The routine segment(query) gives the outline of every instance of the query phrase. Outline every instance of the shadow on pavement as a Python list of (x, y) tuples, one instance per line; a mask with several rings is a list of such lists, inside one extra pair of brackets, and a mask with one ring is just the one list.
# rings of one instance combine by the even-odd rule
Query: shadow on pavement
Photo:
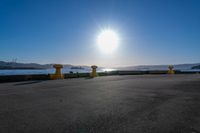
[(32, 84), (39, 83), (45, 80), (37, 80), (39, 81), (34, 81), (24, 82), (26, 83), (22, 82), (24, 83), (18, 83), (14, 85), (16, 86), (21, 85), (25, 85)]

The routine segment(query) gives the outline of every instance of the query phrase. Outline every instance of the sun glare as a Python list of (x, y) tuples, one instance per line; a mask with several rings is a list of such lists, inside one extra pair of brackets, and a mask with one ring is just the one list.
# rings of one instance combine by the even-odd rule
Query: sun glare
[(99, 35), (97, 39), (97, 43), (101, 51), (105, 53), (111, 53), (117, 49), (119, 42), (119, 38), (117, 34), (117, 33), (112, 30), (108, 29), (104, 30), (99, 34)]

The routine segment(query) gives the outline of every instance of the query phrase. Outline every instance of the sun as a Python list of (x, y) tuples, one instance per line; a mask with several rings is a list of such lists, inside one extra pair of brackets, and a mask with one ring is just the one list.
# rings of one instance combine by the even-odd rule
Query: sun
[(110, 53), (114, 52), (117, 48), (119, 44), (119, 38), (116, 32), (110, 29), (105, 29), (107, 30), (103, 30), (99, 35), (97, 39), (97, 43), (101, 51), (105, 53)]

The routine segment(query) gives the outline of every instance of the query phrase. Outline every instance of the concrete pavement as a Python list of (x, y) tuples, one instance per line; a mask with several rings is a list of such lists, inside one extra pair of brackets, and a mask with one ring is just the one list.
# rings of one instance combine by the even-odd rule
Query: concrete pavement
[(99, 77), (92, 79), (87, 79), (83, 78), (79, 79), (73, 79), (49, 81), (32, 81), (8, 83), (4, 83), (0, 84), (0, 133), (200, 133), (200, 74), (194, 74), (192, 75), (144, 75), (122, 76), (111, 76)]

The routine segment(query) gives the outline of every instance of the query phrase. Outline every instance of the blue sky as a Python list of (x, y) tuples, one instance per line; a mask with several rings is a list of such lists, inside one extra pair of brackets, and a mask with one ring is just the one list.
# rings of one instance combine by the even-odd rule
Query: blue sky
[[(107, 66), (111, 67), (116, 66), (144, 65), (155, 64), (167, 64), (190, 63), (195, 63), (200, 62), (200, 0), (0, 0), (0, 60), (9, 61), (16, 57), (19, 62), (34, 62), (43, 64), (48, 63), (60, 63), (80, 65), (90, 65), (94, 64), (102, 66)], [(97, 48), (96, 40), (102, 29), (109, 28), (117, 32), (121, 40), (117, 50), (109, 55), (104, 53)]]

